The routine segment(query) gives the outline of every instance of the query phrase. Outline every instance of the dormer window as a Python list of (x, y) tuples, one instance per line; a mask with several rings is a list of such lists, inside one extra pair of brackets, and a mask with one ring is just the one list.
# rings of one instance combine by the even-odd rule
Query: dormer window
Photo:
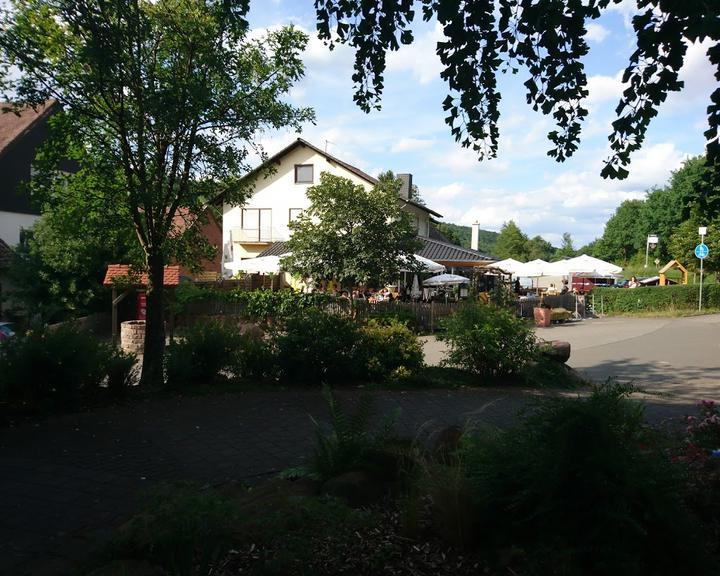
[(295, 183), (309, 184), (313, 183), (313, 164), (296, 164), (295, 167)]

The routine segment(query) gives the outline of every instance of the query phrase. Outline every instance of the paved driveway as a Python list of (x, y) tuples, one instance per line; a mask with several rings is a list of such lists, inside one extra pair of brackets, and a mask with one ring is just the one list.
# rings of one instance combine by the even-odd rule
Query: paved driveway
[[(663, 395), (664, 400), (671, 403), (689, 403), (705, 397), (717, 397), (720, 392), (720, 314), (703, 316), (675, 318), (606, 318), (585, 320), (536, 329), (537, 336), (546, 340), (565, 340), (571, 343), (570, 365), (592, 380), (603, 381), (610, 377), (633, 382), (647, 391)], [(425, 350), (428, 363), (437, 364), (443, 358), (445, 347), (433, 337), (425, 337)]]
[[(250, 482), (301, 462), (311, 449), (313, 432), (309, 414), (322, 418), (327, 414), (318, 391), (294, 390), (197, 397), (176, 397), (105, 408), (91, 413), (73, 414), (0, 430), (0, 575), (57, 574), (85, 555), (101, 531), (115, 525), (135, 509), (142, 492), (161, 480), (188, 479), (210, 484), (241, 480)], [(649, 397), (648, 417), (654, 421), (681, 414), (699, 397), (715, 396), (720, 354), (720, 315), (685, 319), (603, 319), (552, 327), (541, 332), (543, 338), (569, 340), (573, 347), (570, 364), (601, 380), (610, 375), (636, 379), (642, 385), (669, 395)], [(379, 413), (401, 409), (400, 429), (408, 435), (430, 434), (451, 423), (479, 420), (503, 426), (512, 422), (518, 409), (540, 392), (533, 390), (484, 389), (480, 390), (383, 392), (377, 394)], [(438, 361), (443, 348), (432, 338), (425, 344), (429, 363)], [(343, 400), (352, 401), (358, 393), (349, 391), (339, 393)]]

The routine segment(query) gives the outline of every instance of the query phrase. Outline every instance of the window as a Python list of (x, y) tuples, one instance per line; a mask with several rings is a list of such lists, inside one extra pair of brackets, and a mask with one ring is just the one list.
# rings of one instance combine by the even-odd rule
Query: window
[(313, 164), (299, 164), (295, 166), (295, 183), (313, 183)]
[(300, 215), (302, 211), (302, 209), (298, 208), (290, 208), (289, 211), (289, 217), (288, 221), (289, 223), (295, 221)]
[(272, 242), (272, 213), (271, 209), (242, 209), (242, 220), (241, 224), (243, 241), (248, 242)]

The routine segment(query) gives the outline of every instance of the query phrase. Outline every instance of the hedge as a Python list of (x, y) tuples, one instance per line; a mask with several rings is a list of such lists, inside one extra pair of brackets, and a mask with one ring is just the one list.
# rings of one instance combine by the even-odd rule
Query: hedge
[[(698, 310), (699, 285), (654, 286), (631, 289), (597, 288), (593, 291), (595, 313), (603, 312), (607, 314), (639, 312), (660, 312), (676, 310)], [(703, 289), (703, 308), (720, 309), (720, 284), (704, 284)]]

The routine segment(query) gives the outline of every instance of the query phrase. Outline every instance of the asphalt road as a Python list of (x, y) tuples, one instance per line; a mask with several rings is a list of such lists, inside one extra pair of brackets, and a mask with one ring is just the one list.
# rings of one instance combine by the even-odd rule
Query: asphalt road
[[(609, 378), (616, 378), (620, 381), (631, 382), (667, 403), (690, 404), (700, 400), (720, 397), (720, 314), (703, 316), (670, 318), (610, 318), (588, 319), (536, 329), (537, 337), (547, 340), (563, 340), (571, 343), (571, 356), (568, 364), (593, 381), (602, 382)], [(425, 339), (426, 361), (431, 364), (439, 363), (444, 354), (444, 345), (431, 337)]]

